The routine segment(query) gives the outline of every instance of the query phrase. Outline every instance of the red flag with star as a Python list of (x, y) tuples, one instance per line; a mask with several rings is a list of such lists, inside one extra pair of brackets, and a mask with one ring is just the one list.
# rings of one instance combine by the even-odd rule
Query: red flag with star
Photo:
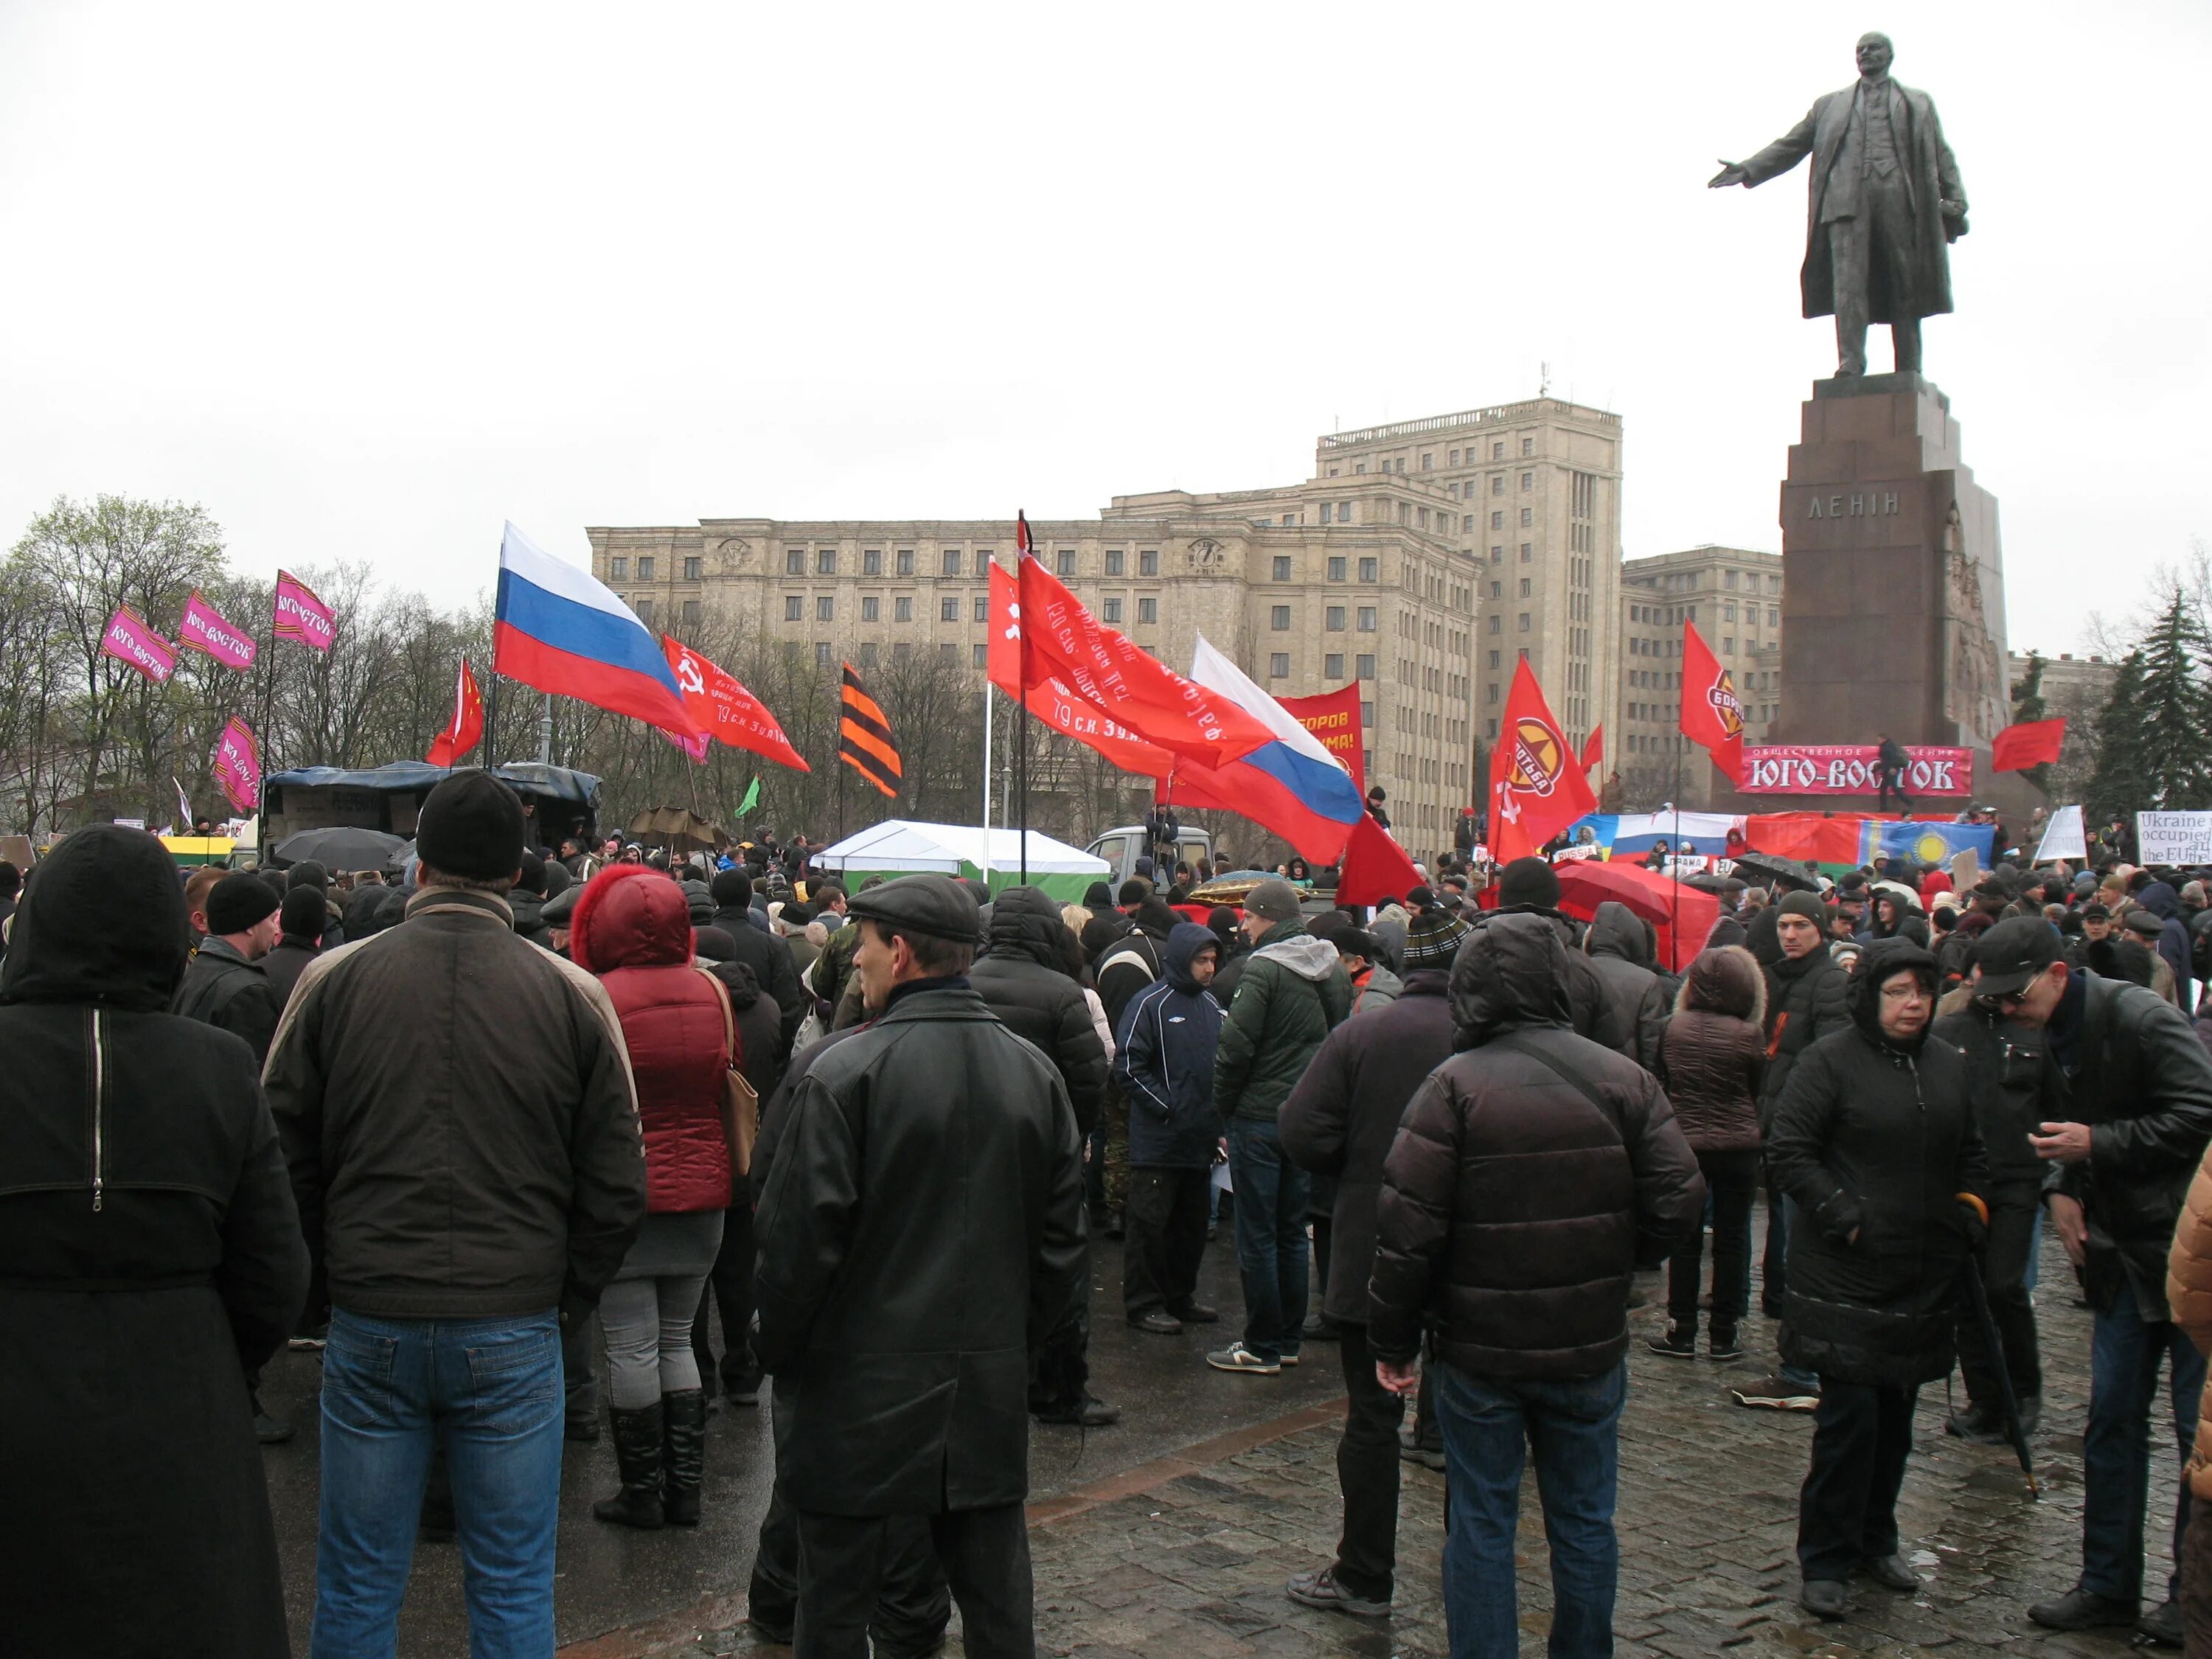
[(1493, 860), (1501, 864), (1535, 853), (1554, 835), (1583, 814), (1594, 811), (1596, 802), (1577, 757), (1550, 710), (1526, 657), (1518, 661), (1491, 764), (1491, 842)]

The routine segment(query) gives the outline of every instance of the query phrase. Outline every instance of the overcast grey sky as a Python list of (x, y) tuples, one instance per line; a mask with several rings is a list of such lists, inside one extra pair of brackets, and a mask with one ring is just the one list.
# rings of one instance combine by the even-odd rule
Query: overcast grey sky
[(1117, 492), (1254, 487), (1307, 477), (1317, 432), (1530, 397), (1547, 362), (1554, 390), (1625, 416), (1628, 556), (1710, 542), (1778, 548), (1777, 483), (1809, 381), (1833, 371), (1832, 326), (1796, 316), (1805, 170), (1750, 192), (1705, 190), (1719, 158), (1749, 155), (1852, 76), (1851, 43), (1870, 26), (1895, 36), (1898, 78), (1933, 93), (1971, 196), (1972, 233), (1953, 249), (1958, 314), (1928, 325), (1927, 365), (1962, 420), (1967, 458), (2002, 503), (2013, 645), (2073, 649), (2085, 608), (2130, 609), (2150, 571), (2212, 531), (2203, 88), (2212, 68), (2212, 7), (2057, 4), (1378, 6), (254, 7), (0, 3), (0, 539), (58, 495), (112, 491), (203, 502), (247, 569), (356, 557), (447, 604), (489, 588), (502, 519), (580, 562), (585, 526), (770, 517), (1087, 516)]

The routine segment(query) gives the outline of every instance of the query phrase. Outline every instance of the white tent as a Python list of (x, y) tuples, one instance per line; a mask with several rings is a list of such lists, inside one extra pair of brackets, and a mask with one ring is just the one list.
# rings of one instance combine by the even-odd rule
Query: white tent
[[(1023, 832), (1008, 828), (887, 820), (848, 837), (813, 856), (814, 864), (844, 873), (850, 887), (856, 877), (927, 872), (981, 878), (987, 870), (993, 891), (1019, 882)], [(1109, 879), (1109, 866), (1103, 860), (1033, 830), (1026, 835), (1030, 884), (1069, 901), (1079, 899), (1092, 881)]]

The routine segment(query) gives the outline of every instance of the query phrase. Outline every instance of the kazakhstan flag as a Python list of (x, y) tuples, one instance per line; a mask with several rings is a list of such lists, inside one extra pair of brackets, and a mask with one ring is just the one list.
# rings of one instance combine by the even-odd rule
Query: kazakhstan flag
[(1994, 863), (1995, 825), (1937, 821), (1905, 820), (1892, 822), (1868, 819), (1862, 825), (1861, 863), (1872, 864), (1886, 858), (1910, 858), (1924, 864), (1944, 865), (1960, 851), (1974, 850), (1984, 869)]

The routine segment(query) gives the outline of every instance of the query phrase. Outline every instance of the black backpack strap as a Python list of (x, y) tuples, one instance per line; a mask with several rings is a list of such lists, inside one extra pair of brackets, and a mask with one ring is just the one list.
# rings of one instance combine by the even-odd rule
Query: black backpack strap
[(1514, 1032), (1495, 1039), (1488, 1046), (1502, 1048), (1537, 1061), (1579, 1091), (1621, 1133), (1620, 1109), (1617, 1103), (1604, 1095), (1594, 1080), (1573, 1066), (1557, 1059), (1529, 1043), (1520, 1040), (1521, 1033)]

